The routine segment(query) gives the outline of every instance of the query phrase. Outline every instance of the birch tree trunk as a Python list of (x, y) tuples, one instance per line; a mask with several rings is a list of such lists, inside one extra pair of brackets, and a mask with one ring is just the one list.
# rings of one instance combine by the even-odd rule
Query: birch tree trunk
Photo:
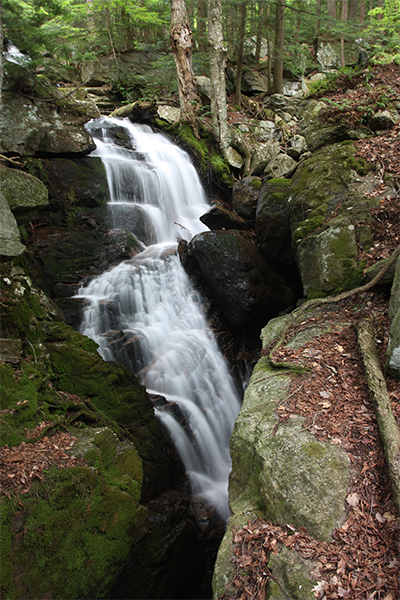
[(208, 0), (208, 33), (210, 74), (211, 86), (211, 113), (212, 125), (216, 139), (218, 140), (221, 151), (225, 154), (231, 142), (231, 138), (227, 120), (227, 113), (226, 90), (225, 75), (226, 49), (224, 46), (222, 28), (222, 13), (221, 0)]
[(194, 131), (196, 137), (198, 137), (198, 126), (196, 117), (201, 104), (198, 94), (198, 86), (194, 75), (192, 63), (192, 34), (186, 9), (185, 0), (171, 0), (171, 20), (170, 39), (177, 72), (178, 86), (180, 105), (181, 119), (187, 121)]

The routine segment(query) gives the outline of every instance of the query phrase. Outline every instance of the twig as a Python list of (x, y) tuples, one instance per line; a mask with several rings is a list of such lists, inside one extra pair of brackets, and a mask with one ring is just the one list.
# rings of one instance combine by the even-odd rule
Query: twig
[(21, 163), (11, 158), (7, 157), (2, 154), (0, 154), (0, 158), (4, 160), (8, 161), (12, 164), (19, 167), (23, 167), (24, 165)]

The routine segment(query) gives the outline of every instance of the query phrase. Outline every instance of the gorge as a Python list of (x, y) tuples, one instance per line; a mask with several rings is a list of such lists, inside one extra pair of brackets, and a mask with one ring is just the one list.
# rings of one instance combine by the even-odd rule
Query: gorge
[[(398, 245), (398, 189), (389, 169), (381, 174), (362, 154), (364, 126), (352, 130), (325, 117), (333, 109), (322, 99), (275, 95), (258, 102), (261, 119), (246, 111), (230, 126), (252, 157), (248, 166), (230, 168), (219, 154), (205, 118), (200, 141), (170, 116), (176, 108), (141, 101), (121, 108), (126, 118), (103, 116), (90, 99), (93, 90), (78, 89), (82, 99), (46, 105), (19, 95), (7, 80), (1, 142), (1, 215), (9, 238), (2, 238), (1, 302), (2, 468), (2, 586), (8, 598), (235, 598), (240, 576), (256, 592), (258, 567), (271, 574), (265, 595), (280, 600), (314, 598), (317, 584), (327, 593), (344, 594), (369, 577), (387, 595), (395, 590), (397, 515), (384, 469), (384, 458), (364, 377), (360, 373), (354, 327), (360, 317), (375, 319), (381, 359), (394, 409), (399, 413), (397, 362), (400, 263), (393, 267), (380, 287), (339, 308), (334, 306), (291, 314), (299, 298), (325, 296), (363, 284)], [(242, 381), (235, 381), (221, 353), (237, 357), (238, 343), (261, 333), (262, 347), (238, 358), (247, 374), (243, 404), (239, 413)], [(292, 316), (291, 327), (276, 358), (299, 363), (301, 376), (289, 367), (273, 368), (268, 354)], [(236, 554), (243, 538), (265, 534), (255, 570), (251, 572), (249, 555)], [(376, 137), (396, 147), (400, 108), (392, 107), (393, 124)], [(334, 576), (314, 547), (329, 544)], [(351, 549), (362, 542), (366, 565), (351, 563)], [(380, 583), (380, 569), (370, 570), (372, 548), (379, 554), (386, 581)], [(193, 163), (208, 185), (206, 198)], [(228, 504), (229, 442), (232, 458)], [(311, 546), (304, 550), (306, 532), (313, 537)], [(232, 518), (219, 545), (229, 512)], [(375, 539), (372, 524), (386, 541)]]

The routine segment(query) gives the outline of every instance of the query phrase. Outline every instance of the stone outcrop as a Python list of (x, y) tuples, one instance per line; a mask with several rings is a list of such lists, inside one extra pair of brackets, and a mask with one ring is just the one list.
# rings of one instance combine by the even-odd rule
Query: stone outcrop
[(10, 260), (22, 254), (26, 248), (21, 242), (21, 238), (17, 223), (15, 218), (3, 193), (0, 191), (0, 256), (2, 260)]
[[(302, 426), (303, 418), (293, 415), (288, 422), (280, 422), (276, 412), (278, 405), (283, 405), (290, 394), (291, 373), (286, 370), (281, 372), (272, 369), (266, 356), (260, 359), (256, 365), (245, 393), (242, 408), (235, 425), (231, 440), (232, 471), (229, 484), (231, 516), (230, 524), (240, 528), (253, 518), (262, 517), (277, 522), (290, 523), (295, 527), (305, 527), (316, 539), (329, 540), (333, 529), (345, 518), (345, 498), (350, 476), (350, 464), (346, 453), (338, 446), (319, 441)], [(280, 592), (276, 598), (308, 598), (314, 585), (307, 575), (313, 563), (304, 559), (296, 552), (281, 548), (278, 555), (273, 555), (269, 566), (279, 579)], [(214, 593), (216, 598), (229, 591), (229, 584), (233, 577), (234, 565), (231, 553), (232, 529), (228, 528), (220, 548), (214, 574)], [(307, 347), (310, 342), (330, 329), (328, 322), (325, 327), (311, 327), (295, 335), (288, 345), (293, 348)], [(272, 319), (263, 330), (261, 335), (264, 349), (277, 338), (289, 316)], [(304, 587), (300, 594), (298, 590), (299, 580)], [(291, 595), (297, 582), (297, 595)]]
[(37, 212), (38, 208), (48, 205), (48, 191), (44, 184), (38, 179), (28, 173), (15, 169), (0, 167), (0, 182), (1, 190), (5, 197), (14, 215), (20, 224), (31, 220)]
[(287, 308), (294, 300), (293, 292), (286, 282), (262, 257), (258, 251), (250, 234), (234, 230), (200, 233), (193, 238), (188, 247), (188, 253), (190, 257), (196, 264), (221, 309), (230, 323), (236, 327), (250, 326), (255, 328), (269, 314), (276, 314), (276, 310)]
[[(183, 468), (168, 439), (155, 417), (151, 400), (135, 376), (121, 366), (104, 362), (97, 353), (97, 345), (65, 324), (58, 308), (42, 291), (35, 287), (22, 268), (7, 263), (2, 265), (1, 280), (3, 302), (0, 338), (1, 357), (2, 443), (17, 449), (23, 441), (33, 454), (36, 448), (34, 436), (45, 443), (59, 427), (77, 439), (67, 450), (81, 460), (74, 467), (49, 469), (43, 477), (36, 478), (34, 492), (24, 494), (22, 507), (5, 495), (2, 505), (2, 587), (7, 596), (17, 598), (58, 597), (69, 598), (108, 597), (124, 566), (132, 556), (138, 556), (124, 575), (124, 585), (131, 589), (138, 589), (138, 581), (151, 581), (168, 589), (176, 584), (176, 573), (179, 572), (179, 585), (185, 587), (197, 577), (204, 578), (204, 542), (189, 506), (187, 493), (174, 491), (186, 482)], [(189, 569), (183, 574), (176, 561), (178, 556), (189, 556)], [(144, 597), (142, 587), (136, 597)], [(142, 561), (146, 545), (146, 561)]]

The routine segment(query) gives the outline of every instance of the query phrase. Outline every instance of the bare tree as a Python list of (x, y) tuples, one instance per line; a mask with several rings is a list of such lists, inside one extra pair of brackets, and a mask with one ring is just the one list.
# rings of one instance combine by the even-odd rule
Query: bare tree
[(186, 8), (185, 0), (171, 0), (171, 21), (170, 38), (172, 49), (177, 71), (178, 87), (180, 104), (181, 118), (189, 123), (193, 128), (196, 138), (198, 134), (197, 114), (201, 103), (198, 93), (198, 86), (194, 75), (192, 63), (192, 31), (190, 26)]
[(205, 0), (197, 0), (197, 36), (196, 36), (198, 43), (198, 48), (200, 52), (207, 52), (206, 27), (206, 19), (207, 15), (206, 2)]
[(210, 74), (211, 86), (211, 115), (213, 131), (218, 141), (222, 152), (226, 153), (231, 141), (230, 133), (227, 121), (227, 113), (226, 90), (225, 76), (226, 50), (224, 44), (222, 28), (222, 13), (221, 0), (208, 0), (208, 33)]

